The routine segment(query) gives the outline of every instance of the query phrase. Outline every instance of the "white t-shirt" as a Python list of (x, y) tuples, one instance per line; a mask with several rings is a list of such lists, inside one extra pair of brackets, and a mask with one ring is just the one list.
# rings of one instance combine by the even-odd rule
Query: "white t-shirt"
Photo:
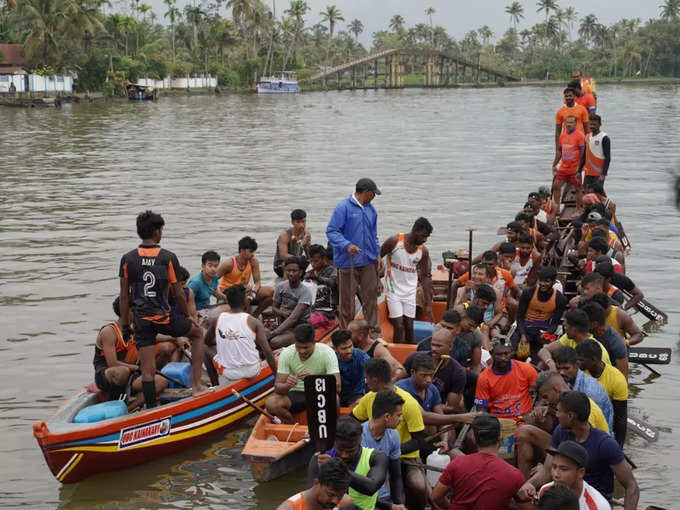
[[(596, 489), (591, 486), (584, 480), (583, 483), (583, 490), (579, 497), (579, 510), (611, 510), (611, 506), (608, 502)], [(549, 482), (541, 487), (539, 491), (539, 497), (550, 487), (555, 483), (553, 482)]]
[(218, 318), (215, 331), (217, 353), (213, 359), (225, 370), (258, 364), (260, 360), (255, 340), (256, 334), (250, 327), (248, 323), (249, 313), (240, 313), (222, 312)]

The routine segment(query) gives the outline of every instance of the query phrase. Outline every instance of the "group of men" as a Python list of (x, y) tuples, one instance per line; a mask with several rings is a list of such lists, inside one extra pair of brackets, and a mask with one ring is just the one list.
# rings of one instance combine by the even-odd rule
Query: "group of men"
[[(564, 92), (566, 105), (558, 112), (553, 186), (530, 193), (521, 212), (507, 225), (507, 239), (473, 260), (469, 273), (453, 282), (451, 304), (430, 336), (401, 364), (380, 339), (377, 299), (383, 289), (396, 342), (414, 343), (413, 323), (417, 306), (432, 319), (431, 260), (425, 244), (434, 229), (426, 218), (417, 218), (410, 231), (378, 241), (376, 211), (371, 202), (381, 193), (372, 179), (359, 179), (352, 194), (337, 205), (326, 228), (329, 247), (312, 243), (303, 209), (291, 211), (291, 226), (277, 238), (273, 268), (278, 278), (274, 287), (262, 286), (256, 240), (246, 236), (238, 242), (238, 253), (224, 262), (214, 250), (203, 253), (200, 272), (190, 277), (172, 252), (160, 247), (164, 223), (161, 216), (148, 210), (136, 218), (141, 245), (121, 257), (120, 294), (113, 306), (119, 320), (101, 329), (95, 347), (95, 382), (112, 399), (126, 392), (138, 393), (132, 407), (155, 407), (166, 381), (155, 372), (168, 361), (178, 361), (190, 346), (194, 396), (209, 391), (201, 375), (204, 362), (213, 386), (259, 375), (265, 361), (277, 377), (265, 408), (286, 423), (295, 423), (295, 414), (305, 410), (304, 379), (309, 374), (335, 375), (339, 405), (352, 411), (338, 421), (334, 449), (314, 456), (309, 466), (309, 489), (285, 501), (280, 508), (329, 508), (352, 505), (362, 508), (496, 508), (535, 508), (568, 508), (609, 509), (615, 477), (624, 488), (626, 509), (636, 508), (639, 489), (621, 449), (625, 437), (628, 393), (626, 344), (640, 343), (643, 334), (625, 311), (639, 302), (643, 294), (627, 276), (612, 203), (602, 188), (610, 163), (610, 140), (601, 130), (593, 99), (573, 82)], [(568, 302), (554, 266), (542, 265), (559, 239), (559, 199), (564, 182), (577, 188), (577, 207), (587, 206), (580, 218), (570, 223), (578, 241), (574, 255), (583, 274), (579, 295)], [(434, 451), (446, 452), (452, 459), (433, 488), (427, 483), (423, 461)], [(513, 424), (517, 469), (499, 458), (502, 429), (509, 423)], [(318, 342), (317, 331), (333, 331), (330, 345)], [(276, 320), (266, 327), (260, 317), (270, 306)], [(364, 319), (356, 319), (355, 297), (359, 297)], [(564, 318), (564, 333), (559, 339), (553, 337)], [(584, 198), (578, 193), (582, 184), (590, 191)], [(588, 130), (587, 138), (573, 134)]]

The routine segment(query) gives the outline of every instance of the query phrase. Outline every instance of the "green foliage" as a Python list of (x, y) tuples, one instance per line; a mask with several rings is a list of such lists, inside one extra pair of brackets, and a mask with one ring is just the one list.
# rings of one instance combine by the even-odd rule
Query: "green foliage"
[(121, 57), (114, 60), (114, 67), (116, 70), (123, 71), (130, 82), (135, 82), (146, 74), (147, 67), (145, 63), (128, 57)]
[(148, 62), (146, 66), (146, 73), (149, 78), (160, 79), (164, 79), (168, 74), (168, 67), (167, 63), (163, 60), (151, 58)]
[(102, 53), (92, 53), (87, 60), (81, 67), (75, 80), (74, 87), (76, 91), (96, 91), (101, 90), (106, 80), (108, 68), (108, 57)]

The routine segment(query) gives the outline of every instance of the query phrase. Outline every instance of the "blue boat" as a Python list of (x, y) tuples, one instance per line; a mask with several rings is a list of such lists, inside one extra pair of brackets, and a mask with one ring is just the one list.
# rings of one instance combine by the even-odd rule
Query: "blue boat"
[(293, 72), (282, 71), (268, 77), (261, 77), (256, 86), (258, 94), (282, 94), (299, 93), (300, 89), (298, 84), (296, 72)]

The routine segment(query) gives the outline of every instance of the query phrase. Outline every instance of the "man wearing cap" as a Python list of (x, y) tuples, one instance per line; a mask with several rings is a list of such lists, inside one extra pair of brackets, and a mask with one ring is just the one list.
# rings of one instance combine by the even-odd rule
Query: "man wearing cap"
[(355, 297), (357, 285), (359, 285), (364, 316), (371, 328), (373, 334), (380, 334), (377, 309), (377, 304), (379, 281), (380, 247), (377, 234), (377, 213), (371, 202), (380, 192), (373, 180), (362, 177), (356, 184), (354, 193), (340, 202), (336, 207), (327, 226), (326, 233), (333, 250), (333, 262), (338, 271), (339, 302), (339, 322), (341, 328), (346, 329), (355, 316)]
[(610, 510), (611, 506), (608, 502), (596, 489), (592, 487), (583, 479), (588, 461), (588, 453), (581, 445), (573, 441), (568, 440), (563, 442), (556, 448), (548, 449), (547, 453), (552, 456), (551, 473), (552, 481), (542, 486), (539, 492), (539, 498), (557, 482), (566, 484), (579, 498), (579, 510)]
[(603, 285), (603, 291), (611, 297), (612, 291), (610, 294), (610, 289), (620, 290), (629, 294), (630, 298), (623, 306), (623, 310), (628, 310), (636, 306), (644, 297), (643, 292), (636, 286), (635, 282), (625, 275), (615, 272), (611, 261), (604, 261), (600, 262), (596, 260), (596, 264), (594, 272), (601, 274), (604, 278)]
[[(498, 456), (501, 436), (501, 422), (494, 416), (484, 414), (475, 417), (471, 427), (478, 452), (468, 455), (457, 456), (445, 469), (432, 491), (431, 499), (440, 508), (472, 508), (495, 509), (508, 508), (512, 500), (520, 510), (533, 509), (531, 502), (517, 500), (517, 494), (524, 482), (524, 476), (514, 467), (507, 463)], [(449, 502), (448, 494), (453, 488), (453, 494)]]
[[(567, 391), (560, 394), (556, 414), (559, 424), (552, 433), (551, 448), (559, 451), (559, 445), (566, 441), (573, 441), (581, 445), (588, 453), (585, 469), (584, 480), (602, 494), (605, 499), (611, 500), (614, 489), (614, 477), (623, 487), (625, 492), (624, 501), (624, 510), (633, 510), (637, 508), (639, 497), (639, 487), (619, 445), (614, 438), (607, 433), (591, 426), (588, 420), (592, 403), (585, 394), (577, 391)], [(542, 467), (525, 483), (520, 492), (522, 497), (533, 497), (536, 493), (536, 488), (541, 487), (551, 479), (553, 454), (548, 454)]]

